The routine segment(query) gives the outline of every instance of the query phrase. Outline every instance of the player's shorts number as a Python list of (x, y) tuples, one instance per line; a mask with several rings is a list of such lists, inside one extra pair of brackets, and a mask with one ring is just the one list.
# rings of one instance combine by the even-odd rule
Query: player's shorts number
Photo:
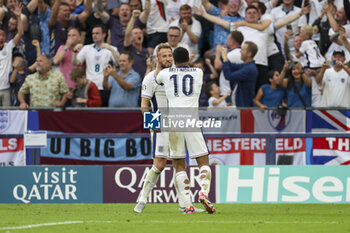
[(100, 66), (101, 65), (97, 64), (95, 66), (95, 72), (99, 72), (100, 70)]
[[(182, 91), (185, 96), (189, 96), (192, 95), (193, 91), (193, 77), (190, 75), (185, 75), (182, 79)], [(178, 91), (178, 77), (177, 75), (173, 75), (169, 78), (174, 81), (174, 96), (179, 96)]]

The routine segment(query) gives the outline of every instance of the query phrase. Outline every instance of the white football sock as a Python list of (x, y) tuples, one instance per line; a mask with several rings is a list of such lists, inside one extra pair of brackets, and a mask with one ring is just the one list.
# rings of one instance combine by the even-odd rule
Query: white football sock
[(206, 195), (208, 195), (210, 190), (211, 178), (211, 170), (209, 166), (205, 165), (199, 169), (200, 173), (199, 175), (200, 179), (201, 192), (202, 192)]
[(176, 179), (176, 174), (174, 178), (175, 180), (174, 184), (176, 191), (176, 193), (178, 198), (179, 206), (180, 208), (184, 208), (185, 206), (184, 201), (180, 193), (178, 185)]
[(177, 188), (177, 192), (180, 206), (182, 207), (189, 208), (192, 204), (190, 192), (190, 188), (189, 181), (187, 174), (185, 171), (180, 171), (182, 172), (177, 172), (175, 176), (175, 181)]
[(158, 180), (159, 176), (161, 172), (153, 165), (151, 169), (149, 171), (144, 182), (140, 197), (139, 202), (143, 202), (147, 203), (147, 200), (149, 195), (153, 188), (156, 184)]

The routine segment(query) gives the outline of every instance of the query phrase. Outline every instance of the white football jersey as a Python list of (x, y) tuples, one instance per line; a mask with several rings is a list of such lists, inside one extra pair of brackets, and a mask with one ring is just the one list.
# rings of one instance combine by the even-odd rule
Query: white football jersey
[(335, 71), (333, 67), (326, 70), (324, 74), (322, 82), (324, 87), (323, 91), (322, 102), (322, 107), (350, 107), (350, 77), (347, 72), (343, 69), (338, 72)]
[(201, 91), (203, 80), (203, 72), (200, 68), (180, 67), (172, 68), (165, 69), (160, 72), (156, 78), (156, 83), (164, 85), (166, 95), (169, 102), (169, 106), (174, 108), (179, 107), (191, 107), (198, 108), (199, 104), (198, 102)]
[(267, 52), (267, 46), (268, 36), (271, 32), (270, 33), (271, 27), (268, 27), (263, 31), (262, 32), (255, 29), (248, 27), (244, 26), (238, 28), (237, 31), (239, 31), (243, 34), (244, 38), (243, 44), (247, 41), (251, 41), (255, 43), (257, 45), (258, 49), (258, 50), (254, 58), (256, 64), (267, 66), (268, 65)]
[[(156, 103), (155, 103), (151, 101), (152, 107), (154, 111), (158, 108), (163, 108), (167, 107), (167, 100), (164, 88), (164, 86), (157, 84), (155, 80), (155, 70), (147, 74), (144, 78), (142, 84), (141, 97), (146, 98), (153, 100), (152, 98), (155, 97)], [(157, 104), (157, 106), (154, 105)]]
[[(96, 47), (95, 44), (85, 45), (77, 55), (77, 58), (81, 64), (85, 61), (86, 65), (86, 75), (87, 79), (93, 81), (97, 86), (99, 90), (103, 90), (103, 70), (108, 64), (110, 60), (113, 60), (114, 64), (116, 62), (112, 53), (112, 52), (107, 49), (103, 49), (99, 48)], [(118, 54), (120, 54), (119, 53), (116, 47), (112, 46)]]
[(303, 41), (299, 50), (301, 52), (302, 52), (307, 60), (307, 66), (310, 68), (317, 68), (321, 67), (325, 60), (321, 54), (319, 48), (315, 42), (316, 41), (310, 40), (307, 40)]

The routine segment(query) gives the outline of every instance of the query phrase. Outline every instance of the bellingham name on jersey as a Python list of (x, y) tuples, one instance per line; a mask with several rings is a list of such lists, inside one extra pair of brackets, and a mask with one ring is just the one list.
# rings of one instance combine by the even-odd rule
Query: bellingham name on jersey
[(169, 72), (175, 73), (176, 72), (195, 72), (196, 70), (196, 68), (185, 67), (181, 67), (179, 68), (169, 68)]

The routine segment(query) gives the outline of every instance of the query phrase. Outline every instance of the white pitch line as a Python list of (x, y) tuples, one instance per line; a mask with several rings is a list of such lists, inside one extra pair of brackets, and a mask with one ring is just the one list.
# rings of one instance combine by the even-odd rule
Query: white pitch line
[[(190, 220), (191, 223), (205, 223), (236, 224), (316, 224), (320, 225), (325, 224), (337, 224), (344, 223), (349, 224), (349, 222), (330, 221), (326, 222), (314, 221), (270, 221), (259, 220), (243, 221), (236, 220), (238, 221), (223, 221), (214, 220), (210, 221), (204, 220)], [(16, 230), (34, 228), (44, 227), (48, 226), (65, 225), (72, 224), (95, 223), (126, 223), (126, 221), (121, 221), (117, 220), (111, 221), (101, 221), (93, 220), (91, 221), (74, 221), (56, 222), (36, 224), (10, 227), (4, 227), (0, 228), (0, 230)], [(178, 224), (189, 223), (189, 221), (168, 221), (156, 220), (146, 221), (149, 223), (174, 223)], [(140, 220), (136, 221), (131, 220), (130, 223), (143, 223), (145, 222)]]
[(29, 225), (18, 226), (10, 227), (4, 227), (0, 228), (0, 230), (12, 230), (25, 229), (41, 227), (46, 226), (64, 225), (71, 224), (80, 224), (85, 222), (83, 221), (67, 221), (63, 222), (59, 222), (45, 223)]

